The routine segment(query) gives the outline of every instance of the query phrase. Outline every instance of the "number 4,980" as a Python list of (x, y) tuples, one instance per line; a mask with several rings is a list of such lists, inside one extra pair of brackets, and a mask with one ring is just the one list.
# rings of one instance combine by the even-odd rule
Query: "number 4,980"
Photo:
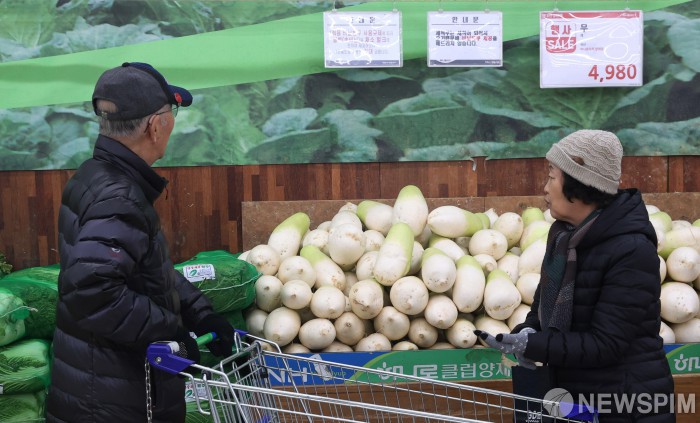
[(598, 65), (593, 65), (589, 71), (588, 76), (601, 82), (615, 78), (619, 80), (630, 79), (630, 80), (635, 78), (637, 74), (636, 64), (624, 65), (623, 64), (615, 65), (609, 64), (605, 66), (605, 76), (600, 76), (598, 69)]

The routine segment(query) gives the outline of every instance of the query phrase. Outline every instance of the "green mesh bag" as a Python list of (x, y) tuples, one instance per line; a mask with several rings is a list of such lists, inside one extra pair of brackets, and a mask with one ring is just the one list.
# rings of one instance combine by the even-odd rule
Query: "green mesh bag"
[(1, 390), (0, 394), (7, 395), (38, 392), (48, 387), (50, 379), (50, 345), (48, 341), (37, 339), (24, 339), (0, 348), (0, 384)]
[(238, 259), (239, 254), (234, 254), (221, 250), (216, 250), (201, 253), (189, 260), (175, 265), (176, 270), (183, 274), (187, 279), (205, 293), (212, 303), (214, 310), (218, 313), (225, 313), (244, 309), (253, 303), (255, 299), (255, 282), (260, 275), (256, 268), (248, 262)]
[(26, 330), (25, 338), (36, 338), (52, 340), (55, 327), (56, 306), (58, 298), (58, 277), (60, 269), (59, 264), (29, 268), (10, 273), (0, 280), (0, 289), (5, 289), (23, 301), (25, 305), (33, 310), (24, 321)]

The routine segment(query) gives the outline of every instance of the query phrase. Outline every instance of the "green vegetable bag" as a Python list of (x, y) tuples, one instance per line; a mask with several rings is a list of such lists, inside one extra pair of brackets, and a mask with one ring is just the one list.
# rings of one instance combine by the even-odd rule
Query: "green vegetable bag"
[(0, 422), (7, 423), (19, 423), (44, 422), (45, 404), (46, 392), (43, 390), (32, 393), (9, 395), (0, 395)]
[(50, 381), (50, 345), (48, 341), (37, 339), (21, 340), (4, 347), (0, 347), (0, 396), (36, 392), (47, 388)]
[[(58, 298), (58, 276), (60, 269), (59, 264), (30, 268), (10, 273), (0, 280), (0, 288), (8, 291), (23, 301), (26, 306), (33, 310), (24, 321), (26, 332), (25, 338), (36, 338), (52, 340), (55, 327), (56, 306)], [(0, 310), (0, 315), (4, 314)]]
[(241, 310), (252, 304), (255, 298), (255, 282), (260, 275), (256, 268), (248, 262), (238, 259), (239, 254), (232, 254), (223, 250), (216, 250), (201, 253), (189, 260), (175, 265), (176, 270), (183, 274), (187, 279), (205, 293), (211, 301), (216, 312), (223, 313)]
[(29, 316), (30, 310), (21, 299), (8, 290), (0, 288), (0, 347), (11, 343), (24, 337), (26, 333), (25, 319)]

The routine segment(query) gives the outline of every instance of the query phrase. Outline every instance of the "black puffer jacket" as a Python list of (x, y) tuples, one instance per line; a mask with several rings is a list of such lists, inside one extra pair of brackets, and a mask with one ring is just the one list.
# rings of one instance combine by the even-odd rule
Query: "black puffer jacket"
[[(526, 321), (512, 331), (519, 331), (524, 327), (532, 327), (540, 331), (529, 336), (525, 357), (548, 364), (554, 371), (557, 386), (569, 390), (575, 401), (580, 393), (589, 398), (591, 394), (671, 394), (675, 389), (660, 335), (660, 290), (659, 261), (656, 250), (656, 237), (640, 193), (634, 189), (621, 191), (613, 204), (604, 209), (577, 248), (577, 265), (571, 331), (564, 333), (552, 330), (541, 331), (537, 310), (539, 306), (539, 287)], [(666, 423), (676, 421), (672, 414), (650, 414), (646, 413), (601, 414), (601, 423), (622, 422)], [(643, 409), (644, 404), (636, 403)]]
[[(60, 249), (59, 301), (57, 307), (57, 326), (53, 343), (54, 358), (49, 395), (47, 399), (47, 422), (146, 422), (146, 375), (144, 365), (146, 347), (150, 342), (173, 339), (179, 327), (192, 327), (212, 311), (210, 301), (174, 269), (153, 203), (164, 189), (167, 182), (130, 150), (115, 140), (100, 135), (96, 143), (93, 158), (83, 163), (65, 187), (58, 221)], [(153, 385), (154, 421), (169, 422), (184, 421), (184, 380), (158, 370), (152, 370)]]

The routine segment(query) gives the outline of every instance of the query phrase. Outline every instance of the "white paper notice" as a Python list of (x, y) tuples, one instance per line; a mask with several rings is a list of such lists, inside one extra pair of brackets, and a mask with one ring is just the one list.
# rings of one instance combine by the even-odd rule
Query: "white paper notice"
[(453, 12), (442, 11), (428, 13), (428, 67), (501, 67), (503, 62), (502, 23), (502, 13), (494, 11), (472, 12)]
[(643, 48), (643, 20), (642, 11), (627, 10), (621, 11), (540, 12), (540, 87), (545, 88), (574, 87), (607, 87), (642, 86)]
[(345, 12), (331, 11), (324, 13), (324, 55), (326, 68), (375, 67), (402, 67), (402, 39), (401, 12), (397, 11), (383, 12)]

